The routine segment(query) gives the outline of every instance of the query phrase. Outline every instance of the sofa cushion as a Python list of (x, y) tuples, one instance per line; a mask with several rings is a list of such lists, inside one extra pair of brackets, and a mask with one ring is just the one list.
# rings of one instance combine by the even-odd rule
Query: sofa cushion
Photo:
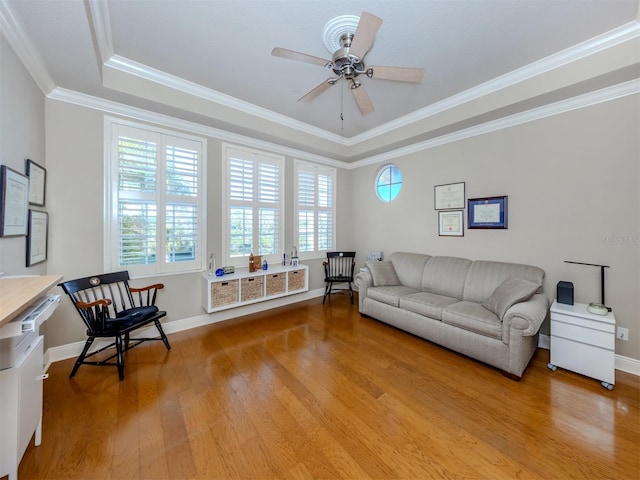
[(393, 265), (401, 284), (420, 290), (422, 287), (422, 280), (425, 265), (431, 257), (425, 254), (402, 252), (393, 252), (389, 258)]
[(507, 310), (514, 304), (528, 300), (539, 288), (538, 284), (519, 278), (506, 278), (481, 305), (497, 315), (499, 319), (503, 318)]
[(365, 263), (371, 274), (373, 282), (373, 286), (396, 286), (401, 284), (392, 263), (387, 261), (379, 262), (381, 261), (371, 262), (367, 261)]
[(544, 271), (537, 267), (529, 265), (492, 261), (479, 260), (473, 262), (468, 272), (465, 283), (463, 300), (481, 303), (486, 300), (503, 281), (508, 278), (520, 278), (537, 284), (540, 292), (544, 275)]
[(442, 314), (442, 322), (485, 336), (498, 339), (502, 339), (502, 324), (499, 318), (492, 312), (475, 302), (461, 301), (444, 308)]
[(367, 290), (367, 297), (372, 299), (395, 307), (399, 306), (400, 297), (418, 292), (418, 290), (405, 286), (400, 285), (398, 286), (391, 286), (369, 287)]
[(459, 300), (454, 298), (435, 294), (427, 292), (419, 292), (403, 296), (400, 299), (400, 308), (429, 317), (433, 319), (442, 320), (442, 309), (449, 305), (459, 302)]
[(452, 297), (462, 301), (466, 276), (472, 261), (464, 258), (440, 256), (433, 256), (427, 263), (424, 269), (422, 284), (423, 289), (435, 294)]

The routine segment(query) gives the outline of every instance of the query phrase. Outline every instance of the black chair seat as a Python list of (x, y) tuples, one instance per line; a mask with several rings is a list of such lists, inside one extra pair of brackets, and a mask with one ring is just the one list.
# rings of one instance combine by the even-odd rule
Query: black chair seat
[[(81, 354), (76, 361), (69, 378), (74, 376), (81, 365), (85, 364), (101, 366), (117, 366), (120, 380), (124, 380), (124, 352), (146, 341), (153, 340), (162, 340), (168, 351), (171, 347), (161, 325), (160, 319), (166, 316), (166, 312), (159, 310), (155, 303), (158, 290), (163, 288), (162, 283), (141, 288), (129, 287), (129, 273), (125, 271), (72, 280), (59, 284), (72, 301), (87, 328), (87, 340)], [(149, 338), (138, 337), (130, 338), (131, 332), (153, 323), (161, 336)], [(114, 338), (113, 343), (89, 353), (90, 348), (96, 338)], [(98, 361), (86, 360), (97, 354), (115, 346), (115, 353), (105, 359)], [(110, 362), (112, 358), (117, 358), (116, 363)]]

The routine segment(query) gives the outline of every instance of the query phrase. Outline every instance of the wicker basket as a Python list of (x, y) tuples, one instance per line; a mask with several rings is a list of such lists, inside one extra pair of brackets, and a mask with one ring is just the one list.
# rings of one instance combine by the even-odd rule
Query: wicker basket
[(211, 307), (214, 308), (238, 302), (238, 279), (232, 280), (216, 282), (211, 282)]
[(241, 301), (245, 301), (257, 299), (263, 297), (263, 282), (264, 276), (260, 275), (260, 276), (241, 278)]
[(280, 273), (276, 274), (268, 274), (265, 276), (266, 282), (266, 296), (280, 294), (285, 292), (285, 273)]
[(288, 283), (288, 291), (291, 291), (303, 289), (305, 285), (305, 270), (292, 270), (287, 273)]

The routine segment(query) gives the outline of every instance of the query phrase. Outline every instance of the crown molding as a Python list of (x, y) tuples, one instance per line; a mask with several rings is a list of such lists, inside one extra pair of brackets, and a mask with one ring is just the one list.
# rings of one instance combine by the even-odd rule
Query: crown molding
[(622, 26), (556, 53), (467, 90), (387, 123), (369, 130), (363, 133), (347, 139), (347, 146), (353, 146), (436, 115), (448, 110), (523, 82), (537, 76), (570, 64), (599, 52), (636, 38), (640, 37), (640, 22), (632, 21)]
[(0, 30), (14, 51), (44, 95), (46, 95), (55, 88), (55, 84), (48, 72), (41, 57), (31, 41), (26, 34), (22, 25), (16, 17), (6, 0), (0, 0)]
[(347, 168), (352, 169), (387, 161), (450, 143), (508, 128), (579, 109), (631, 95), (640, 93), (640, 78), (574, 97), (488, 122), (398, 149), (348, 164)]
[(345, 138), (322, 129), (318, 128), (284, 115), (278, 114), (272, 111), (203, 86), (134, 61), (114, 54), (105, 62), (104, 66), (168, 87), (180, 92), (198, 97), (211, 102), (216, 103), (271, 122), (341, 145), (346, 146)]
[(345, 168), (346, 163), (338, 160), (269, 142), (238, 134), (189, 121), (116, 102), (61, 88), (56, 88), (46, 97), (51, 99), (131, 119), (159, 125), (165, 127), (185, 131), (189, 133), (206, 136), (222, 141), (241, 144), (247, 146), (265, 150), (338, 168)]
[(102, 64), (114, 55), (114, 50), (111, 29), (108, 2), (103, 0), (86, 0), (88, 8), (89, 18), (93, 31), (95, 45), (100, 56), (99, 63)]

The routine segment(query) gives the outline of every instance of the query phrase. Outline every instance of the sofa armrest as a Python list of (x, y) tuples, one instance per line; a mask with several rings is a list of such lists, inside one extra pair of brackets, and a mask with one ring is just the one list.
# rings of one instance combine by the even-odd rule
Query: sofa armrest
[(515, 304), (506, 311), (503, 322), (508, 322), (512, 327), (522, 331), (522, 336), (533, 336), (538, 332), (542, 324), (546, 318), (549, 311), (549, 302), (546, 296), (542, 294), (536, 294), (527, 301)]
[(362, 270), (355, 276), (354, 281), (358, 288), (359, 294), (363, 294), (366, 295), (366, 288), (373, 286), (373, 281), (372, 276), (369, 270)]

